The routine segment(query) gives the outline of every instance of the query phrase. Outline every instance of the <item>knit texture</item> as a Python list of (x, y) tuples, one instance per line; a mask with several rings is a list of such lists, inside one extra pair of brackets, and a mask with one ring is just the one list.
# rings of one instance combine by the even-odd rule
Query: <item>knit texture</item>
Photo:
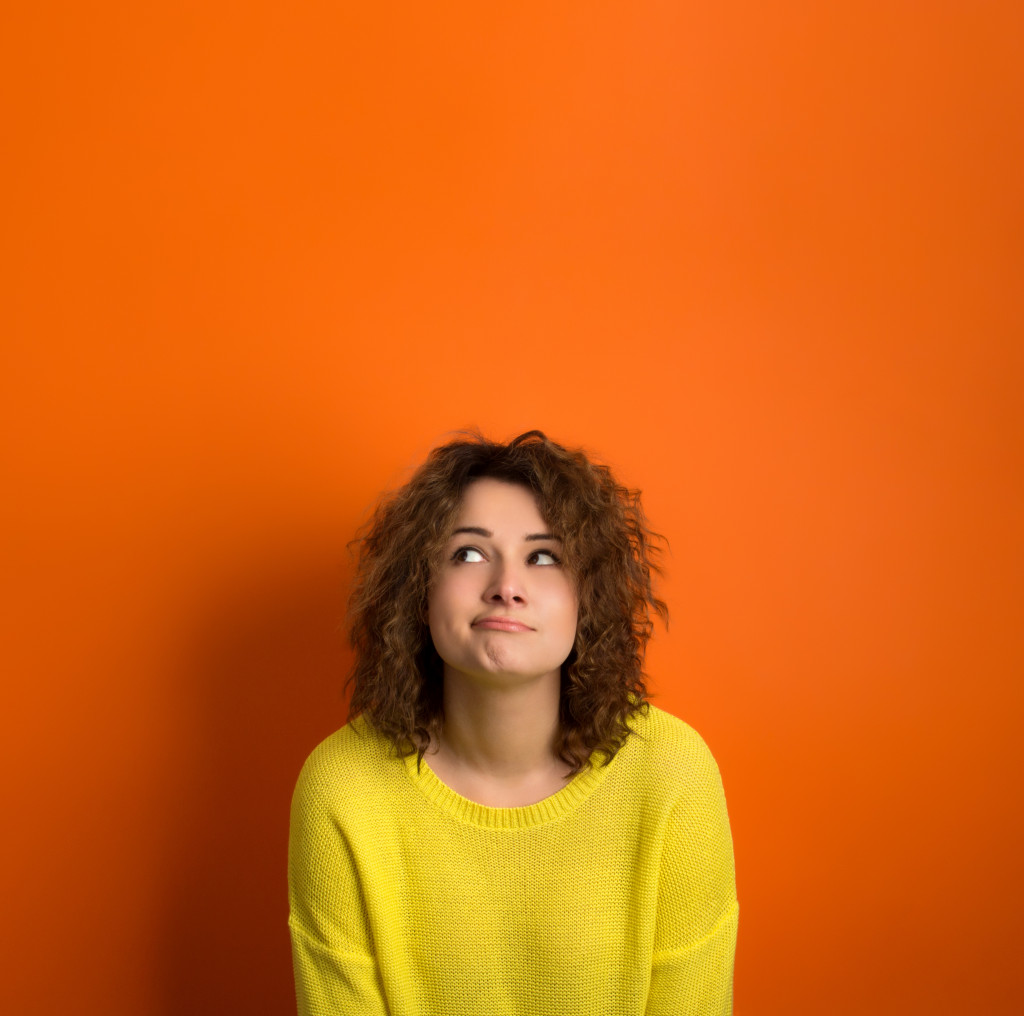
[(305, 762), (293, 799), (289, 864), (290, 920), (299, 1016), (661, 1016), (723, 1016), (732, 1012), (732, 975), (738, 915), (731, 836), (718, 767), (700, 736), (686, 724), (653, 706), (630, 721), (635, 731), (609, 764), (579, 774), (557, 793), (533, 806), (490, 808), (463, 798), (442, 783), (423, 760), (397, 758), (389, 742), (358, 718), (323, 742)]

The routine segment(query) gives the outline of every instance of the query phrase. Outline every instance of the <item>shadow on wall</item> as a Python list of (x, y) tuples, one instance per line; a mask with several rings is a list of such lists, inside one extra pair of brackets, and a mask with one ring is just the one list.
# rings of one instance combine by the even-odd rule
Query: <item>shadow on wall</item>
[(289, 575), (261, 574), (231, 583), (236, 595), (223, 596), (200, 620), (188, 641), (181, 679), (193, 689), (196, 715), (187, 729), (192, 740), (181, 746), (180, 817), (168, 854), (159, 977), (162, 1009), (168, 1016), (244, 1013), (254, 1016), (295, 1012), (287, 918), (286, 859), (290, 797), (301, 763), (318, 742), (344, 723), (346, 707), (341, 690), (351, 664), (343, 631), (345, 589), (349, 589), (350, 565), (326, 569), (322, 562), (348, 557), (334, 553), (308, 569), (289, 569)]

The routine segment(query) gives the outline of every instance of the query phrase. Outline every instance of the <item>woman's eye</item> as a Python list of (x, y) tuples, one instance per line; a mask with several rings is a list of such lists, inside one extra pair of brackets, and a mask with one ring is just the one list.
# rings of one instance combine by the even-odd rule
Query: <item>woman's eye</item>
[(484, 559), (482, 553), (478, 550), (472, 547), (460, 547), (453, 555), (452, 560), (461, 563), (481, 563)]
[(548, 565), (556, 565), (560, 563), (558, 558), (553, 552), (542, 550), (533, 552), (528, 559), (528, 563), (545, 566)]

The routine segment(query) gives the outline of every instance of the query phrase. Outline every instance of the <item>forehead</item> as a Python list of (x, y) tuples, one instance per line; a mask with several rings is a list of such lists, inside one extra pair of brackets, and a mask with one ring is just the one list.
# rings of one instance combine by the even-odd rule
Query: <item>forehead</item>
[(473, 481), (465, 488), (460, 506), (455, 519), (455, 527), (471, 525), (494, 531), (507, 530), (514, 532), (523, 531), (520, 535), (542, 531), (545, 525), (537, 500), (531, 491), (522, 485), (485, 477)]

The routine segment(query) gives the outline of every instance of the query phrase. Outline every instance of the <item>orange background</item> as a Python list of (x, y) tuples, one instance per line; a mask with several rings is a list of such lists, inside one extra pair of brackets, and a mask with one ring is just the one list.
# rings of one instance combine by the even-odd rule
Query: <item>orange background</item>
[(345, 547), (379, 491), (397, 484), (450, 429), (474, 425), (501, 439), (533, 427), (592, 450), (644, 491), (650, 518), (673, 545), (663, 589), (673, 614), (648, 661), (658, 702), (699, 728), (720, 761), (733, 819), (742, 912), (735, 995), (738, 1015), (1018, 1012), (1021, 887), (1022, 454), (1022, 11), (1019, 2), (822, 2), (417, 4), (116, 3), (22, 3), (0, 41), (7, 117), (3, 333), (5, 649), (3, 1010), (16, 1013), (161, 1014), (288, 1013), (292, 1004), (284, 869), (290, 789), (304, 755), (345, 717), (339, 690), (348, 661), (338, 629), (351, 562)]

